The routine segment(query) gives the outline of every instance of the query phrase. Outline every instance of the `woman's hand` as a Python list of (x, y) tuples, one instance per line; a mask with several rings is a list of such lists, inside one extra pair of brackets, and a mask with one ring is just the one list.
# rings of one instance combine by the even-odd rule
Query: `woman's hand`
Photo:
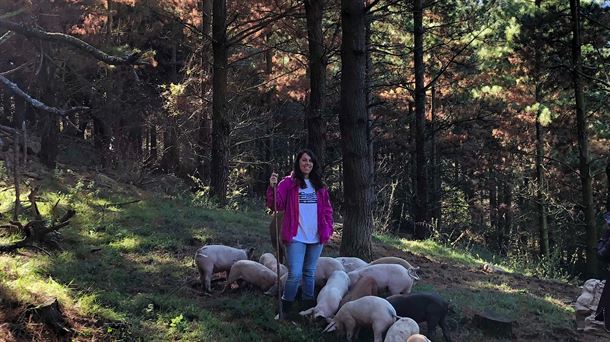
[(278, 181), (278, 174), (276, 173), (272, 173), (269, 181), (271, 186), (272, 186), (272, 187), (276, 185)]

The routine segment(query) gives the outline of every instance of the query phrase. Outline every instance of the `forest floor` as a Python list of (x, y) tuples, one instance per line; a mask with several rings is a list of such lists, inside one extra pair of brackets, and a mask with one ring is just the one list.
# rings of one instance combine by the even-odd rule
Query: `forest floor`
[[(0, 255), (0, 341), (129, 341), (136, 340), (159, 341), (171, 340), (194, 341), (337, 341), (335, 336), (321, 333), (322, 325), (302, 321), (295, 324), (274, 321), (275, 300), (255, 290), (238, 290), (211, 297), (202, 295), (192, 258), (198, 248), (206, 244), (256, 246), (256, 256), (271, 250), (267, 233), (268, 216), (261, 211), (242, 208), (223, 210), (207, 206), (199, 197), (182, 194), (167, 195), (118, 183), (93, 173), (69, 171), (48, 175), (41, 184), (39, 204), (44, 215), (49, 215), (59, 199), (58, 211), (74, 208), (77, 214), (70, 226), (62, 229), (62, 251), (52, 251), (49, 255), (33, 250), (20, 250), (16, 253)], [(599, 341), (602, 337), (577, 332), (572, 304), (581, 292), (576, 284), (527, 276), (514, 273), (487, 273), (482, 270), (483, 261), (463, 263), (464, 253), (431, 241), (417, 242), (386, 235), (374, 235), (374, 257), (398, 256), (421, 268), (419, 281), (412, 291), (434, 291), (450, 301), (452, 309), (449, 324), (453, 341)], [(514, 321), (511, 336), (489, 337), (473, 321), (475, 313), (490, 309)], [(33, 313), (32, 307), (54, 298), (58, 299), (68, 332), (62, 334)], [(10, 206), (10, 190), (0, 194), (0, 224), (5, 223)], [(322, 255), (339, 256), (340, 229), (325, 249)], [(18, 237), (0, 232), (0, 244), (13, 241)], [(444, 341), (439, 328), (434, 341)], [(217, 291), (224, 285), (220, 280), (213, 285)], [(8, 183), (0, 183), (0, 188), (11, 188)], [(361, 340), (369, 340), (371, 336), (364, 333)], [(25, 222), (29, 218), (25, 215), (20, 218)]]

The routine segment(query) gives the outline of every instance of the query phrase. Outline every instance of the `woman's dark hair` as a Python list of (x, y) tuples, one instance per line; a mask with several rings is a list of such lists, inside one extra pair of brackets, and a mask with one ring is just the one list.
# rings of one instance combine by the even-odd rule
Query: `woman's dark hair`
[(305, 154), (309, 155), (313, 164), (312, 170), (309, 175), (309, 179), (311, 182), (316, 192), (317, 191), (325, 186), (325, 184), (322, 179), (320, 168), (318, 161), (315, 155), (311, 150), (307, 149), (301, 149), (297, 154), (296, 158), (294, 162), (293, 173), (294, 177), (298, 180), (298, 183), (301, 188), (306, 188), (306, 186), (303, 173), (301, 172), (299, 162), (304, 153)]

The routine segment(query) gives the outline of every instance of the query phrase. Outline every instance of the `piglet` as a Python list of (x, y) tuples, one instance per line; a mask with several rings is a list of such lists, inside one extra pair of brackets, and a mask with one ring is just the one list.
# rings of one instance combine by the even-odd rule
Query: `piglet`
[(348, 290), (349, 282), (349, 278), (344, 271), (339, 270), (332, 273), (326, 284), (319, 293), (317, 297), (317, 305), (314, 307), (299, 313), (303, 316), (312, 315), (314, 319), (319, 317), (323, 317), (329, 322), (331, 317), (333, 317), (339, 308), (339, 304), (342, 298)]
[(238, 280), (242, 280), (248, 283), (255, 285), (264, 291), (268, 290), (276, 281), (277, 277), (276, 273), (270, 270), (263, 265), (257, 262), (249, 260), (239, 260), (232, 266), (223, 292), (234, 282)]
[(411, 336), (405, 341), (408, 342), (432, 342), (425, 336), (420, 334), (416, 334)]
[(352, 287), (346, 295), (341, 300), (339, 307), (343, 306), (345, 303), (361, 298), (365, 296), (378, 296), (378, 290), (377, 283), (374, 278), (368, 276), (364, 276), (359, 279)]
[(341, 308), (323, 331), (326, 332), (336, 331), (340, 334), (345, 333), (348, 342), (350, 342), (355, 338), (357, 339), (359, 331), (362, 326), (372, 326), (374, 337), (374, 342), (382, 342), (382, 336), (395, 321), (397, 317), (396, 312), (389, 302), (383, 298), (372, 296), (366, 296), (359, 299), (347, 303)]
[(335, 259), (339, 261), (343, 266), (345, 270), (345, 272), (350, 272), (357, 269), (364, 267), (368, 265), (365, 261), (359, 258), (355, 257), (336, 257)]
[[(275, 256), (271, 253), (265, 253), (260, 257), (259, 262), (262, 264), (266, 267), (273, 271), (277, 273), (277, 260)], [(288, 272), (288, 268), (284, 265), (280, 263), (280, 277), (287, 273)]]
[(360, 278), (367, 276), (373, 278), (377, 283), (379, 291), (387, 289), (392, 294), (406, 294), (410, 293), (414, 280), (407, 269), (402, 266), (395, 264), (374, 264), (348, 273), (350, 280), (350, 285), (355, 285)]
[(398, 257), (388, 256), (389, 257), (385, 257), (379, 258), (369, 263), (369, 265), (386, 264), (395, 264), (403, 266), (405, 269), (409, 270), (412, 277), (416, 280), (420, 280), (419, 275), (418, 277), (417, 271), (421, 268), (412, 266), (410, 263), (403, 259)]
[(345, 271), (343, 266), (340, 261), (336, 260), (335, 258), (327, 257), (319, 257), (316, 268), (316, 286), (320, 287), (324, 286), (324, 285), (333, 272), (338, 270)]
[(397, 320), (388, 330), (384, 342), (404, 342), (411, 336), (419, 333), (419, 327), (417, 323), (411, 318), (404, 317)]
[(396, 310), (397, 314), (402, 317), (410, 317), (418, 323), (426, 321), (428, 327), (427, 336), (431, 338), (435, 336), (436, 325), (440, 325), (444, 337), (447, 342), (451, 342), (448, 328), (446, 323), (446, 319), (449, 307), (448, 302), (435, 293), (424, 292), (407, 295), (396, 295), (386, 298)]
[(240, 260), (246, 260), (251, 258), (254, 250), (254, 248), (247, 249), (239, 249), (222, 245), (206, 245), (197, 250), (194, 259), (199, 272), (202, 285), (206, 292), (211, 293), (211, 281), (213, 273), (221, 272), (230, 270), (234, 263)]
[[(316, 279), (315, 283), (317, 288), (322, 288), (326, 283), (328, 279), (334, 271), (340, 270), (341, 271), (345, 271), (342, 264), (337, 260), (333, 258), (329, 257), (319, 257), (316, 268)], [(277, 294), (277, 285), (274, 285), (264, 294), (273, 296)], [(284, 274), (280, 279), (283, 289), (287, 278), (287, 274)]]

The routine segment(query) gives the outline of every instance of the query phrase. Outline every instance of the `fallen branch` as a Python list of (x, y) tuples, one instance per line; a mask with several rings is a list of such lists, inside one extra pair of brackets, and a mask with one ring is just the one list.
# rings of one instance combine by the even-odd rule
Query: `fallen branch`
[[(50, 233), (52, 233), (70, 224), (70, 219), (77, 213), (70, 208), (56, 223), (53, 219), (50, 222), (40, 219), (33, 220), (24, 225), (20, 222), (15, 220), (9, 222), (9, 225), (3, 225), (2, 228), (8, 228), (13, 227), (17, 232), (22, 232), (25, 237), (23, 239), (10, 244), (0, 245), (0, 253), (11, 252), (21, 248), (30, 248), (49, 253), (41, 246), (46, 246), (55, 249), (61, 249), (55, 235)], [(36, 204), (35, 195), (38, 189), (34, 188), (29, 197), (34, 211), (40, 216)]]
[(16, 23), (0, 18), (0, 28), (4, 28), (29, 38), (34, 38), (46, 41), (59, 42), (68, 45), (85, 52), (97, 59), (111, 65), (147, 65), (150, 63), (139, 61), (140, 53), (138, 52), (134, 52), (125, 57), (119, 57), (110, 55), (96, 48), (82, 40), (70, 35), (54, 32), (48, 32), (20, 23)]
[(104, 205), (105, 208), (114, 207), (116, 207), (131, 204), (137, 203), (141, 201), (141, 200), (137, 199), (139, 200), (134, 200), (125, 202), (113, 203), (109, 203)]
[(31, 105), (35, 108), (55, 114), (65, 118), (69, 115), (75, 112), (81, 111), (85, 111), (90, 109), (89, 107), (81, 106), (74, 107), (67, 109), (61, 109), (54, 107), (49, 106), (38, 100), (32, 97), (21, 89), (14, 83), (7, 78), (0, 74), (0, 83), (4, 84), (7, 88), (17, 95), (25, 100)]

